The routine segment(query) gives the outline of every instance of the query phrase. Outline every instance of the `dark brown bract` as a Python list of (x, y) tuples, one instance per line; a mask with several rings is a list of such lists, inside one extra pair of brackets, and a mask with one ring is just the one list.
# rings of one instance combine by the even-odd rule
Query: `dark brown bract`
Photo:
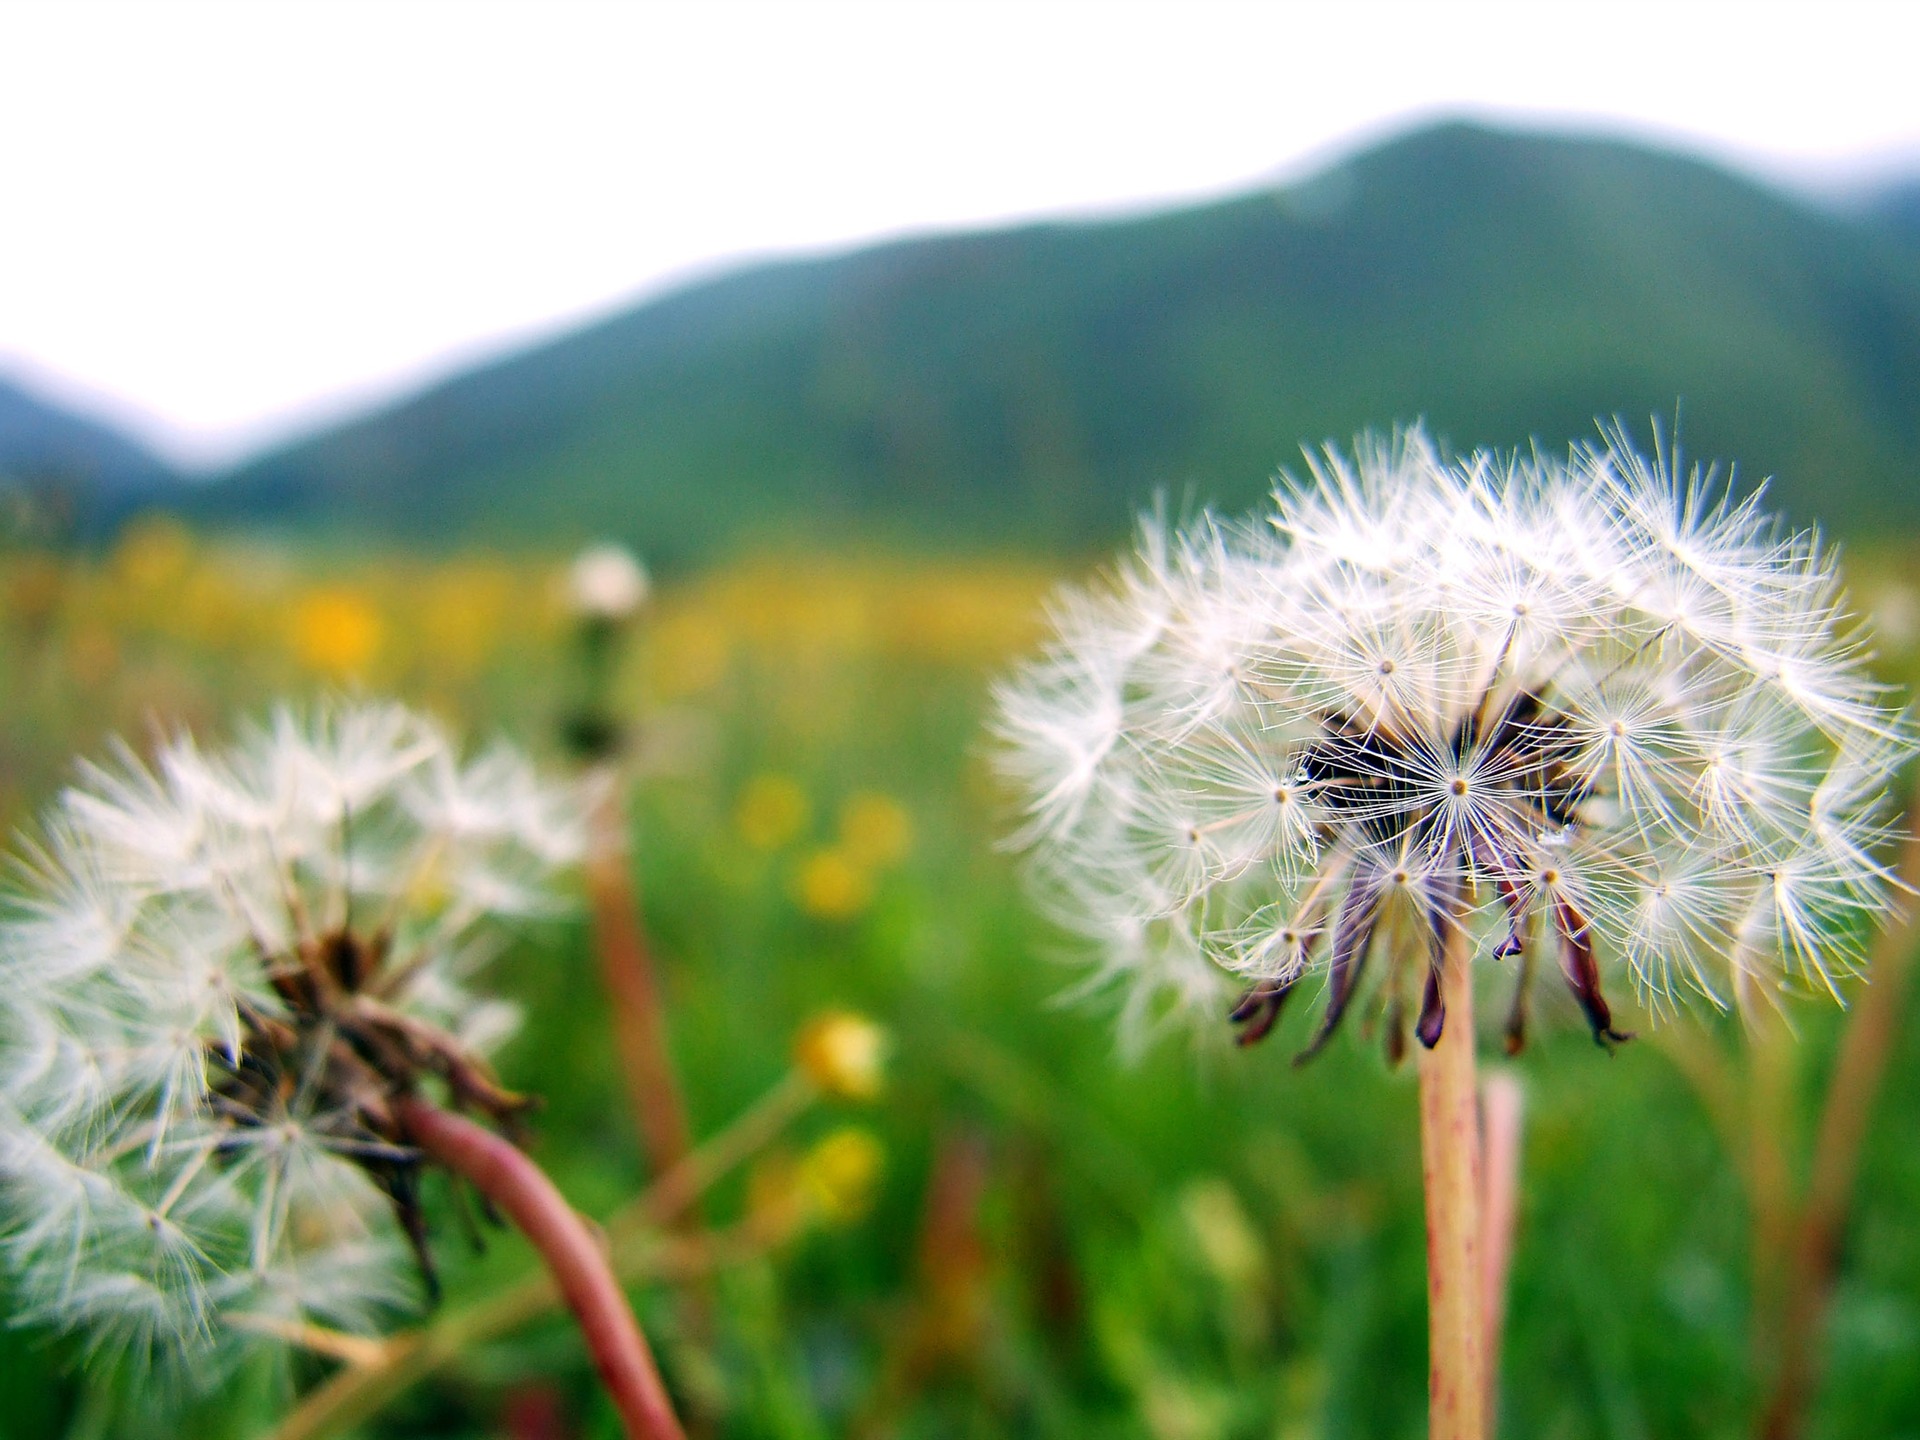
[(420, 1177), (426, 1161), (397, 1114), (395, 1103), (430, 1076), (445, 1084), (453, 1109), (478, 1113), (510, 1133), (517, 1132), (519, 1117), (536, 1101), (503, 1088), (485, 1061), (444, 1030), (395, 1008), (382, 999), (406, 978), (403, 967), (387, 967), (391, 943), (383, 933), (366, 938), (339, 928), (266, 969), (283, 1008), (278, 1014), (244, 1005), (239, 1050), (231, 1054), (218, 1044), (209, 1048), (213, 1114), (237, 1131), (296, 1126), (331, 1152), (359, 1166), (391, 1201), (431, 1293), (439, 1291), (420, 1200)]
[[(1327, 944), (1328, 999), (1320, 1027), (1301, 1062), (1323, 1049), (1350, 1008), (1393, 897), (1405, 897), (1421, 940), (1410, 955), (1397, 954), (1383, 988), (1387, 1052), (1396, 1062), (1405, 1051), (1406, 968), (1425, 966), (1424, 986), (1414, 1034), (1425, 1047), (1437, 1043), (1446, 1022), (1438, 970), (1449, 931), (1465, 923), (1461, 901), (1470, 889), (1497, 893), (1508, 915), (1508, 934), (1494, 946), (1494, 958), (1523, 957), (1506, 1028), (1509, 1054), (1523, 1048), (1534, 967), (1525, 954), (1529, 898), (1538, 891), (1557, 892), (1555, 876), (1531, 873), (1540, 836), (1568, 835), (1581, 823), (1580, 808), (1589, 788), (1574, 765), (1580, 748), (1567, 718), (1524, 690), (1497, 701), (1492, 691), (1445, 737), (1405, 733), (1345, 716), (1325, 718), (1322, 737), (1304, 748), (1298, 766), (1327, 822), (1320, 827), (1320, 843), (1335, 851), (1343, 834), (1362, 838), (1341, 865), (1346, 887)], [(1563, 976), (1602, 1046), (1631, 1038), (1614, 1028), (1595, 963), (1589, 922), (1569, 900), (1550, 903)], [(1257, 982), (1243, 993), (1230, 1012), (1240, 1045), (1257, 1043), (1273, 1030), (1299, 976)], [(1303, 969), (1319, 936), (1303, 930), (1294, 942), (1296, 965)]]

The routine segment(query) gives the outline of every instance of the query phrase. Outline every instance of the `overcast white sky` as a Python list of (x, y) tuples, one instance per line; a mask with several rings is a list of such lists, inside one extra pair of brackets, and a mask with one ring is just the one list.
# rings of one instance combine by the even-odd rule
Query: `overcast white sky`
[(132, 425), (176, 459), (207, 465), (487, 354), (740, 258), (1024, 216), (1095, 212), (1230, 191), (1436, 113), (1465, 113), (1659, 138), (1801, 184), (1920, 165), (1920, 3), (1817, 3), (1237, 4), (1013, 3), (772, 4), (356, 3), (0, 0), (0, 370)]

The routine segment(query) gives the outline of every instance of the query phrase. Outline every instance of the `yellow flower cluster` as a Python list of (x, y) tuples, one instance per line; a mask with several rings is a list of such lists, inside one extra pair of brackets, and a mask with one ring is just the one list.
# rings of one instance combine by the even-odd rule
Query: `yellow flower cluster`
[[(560, 703), (572, 629), (553, 556), (476, 554), (449, 557), (311, 548), (198, 533), (166, 516), (132, 522), (103, 553), (0, 549), (0, 733), (11, 762), (0, 778), (0, 823), (11, 823), (51, 793), (73, 754), (114, 732), (146, 733), (154, 720), (198, 726), (268, 693), (299, 695), (339, 688), (388, 691), (465, 726), (539, 734)], [(655, 596), (615, 702), (661, 721), (649, 734), (698, 754), (701, 739), (738, 714), (754, 733), (778, 734), (803, 774), (843, 774), (845, 752), (866, 743), (875, 721), (863, 697), (919, 694), (919, 680), (981, 675), (1031, 639), (1036, 598), (1049, 582), (1041, 572), (1005, 565), (759, 560), (724, 566)], [(769, 858), (783, 888), (808, 916), (843, 923), (864, 914), (913, 845), (913, 826), (897, 798), (768, 774), (734, 795), (737, 838)], [(907, 722), (911, 712), (897, 707), (886, 723)]]
[[(866, 911), (874, 899), (879, 877), (905, 860), (913, 846), (913, 824), (899, 800), (878, 791), (859, 791), (848, 796), (838, 808), (835, 834), (829, 842), (808, 847), (797, 859), (791, 873), (791, 893), (803, 912), (817, 919), (832, 922), (850, 921)], [(739, 834), (749, 847), (762, 852), (779, 851), (800, 839), (809, 827), (814, 808), (804, 788), (790, 775), (767, 773), (755, 777), (742, 789), (734, 813)]]

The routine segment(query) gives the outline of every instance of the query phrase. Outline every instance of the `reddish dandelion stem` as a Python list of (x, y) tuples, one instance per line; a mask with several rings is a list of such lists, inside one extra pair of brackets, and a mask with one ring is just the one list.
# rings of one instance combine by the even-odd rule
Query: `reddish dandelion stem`
[(1422, 1152), (1428, 1256), (1430, 1440), (1486, 1440), (1486, 1329), (1483, 1316), (1484, 1274), (1481, 1266), (1479, 1121), (1475, 1080), (1474, 1031), (1468, 932), (1464, 925), (1450, 925), (1440, 981), (1446, 1016), (1438, 1043), (1419, 1053)]
[(654, 1176), (667, 1174), (683, 1160), (691, 1147), (685, 1109), (671, 1063), (664, 1011), (657, 974), (641, 920), (626, 841), (625, 784), (616, 771), (609, 773), (590, 814), (585, 870), (597, 953), (610, 1005), (617, 1044), (632, 1106)]
[(1483, 1359), (1487, 1383), (1485, 1411), (1489, 1424), (1497, 1413), (1499, 1366), (1507, 1304), (1507, 1292), (1517, 1214), (1523, 1101), (1520, 1083), (1513, 1074), (1502, 1071), (1488, 1075), (1482, 1089), (1483, 1158), (1484, 1172), (1481, 1223), (1482, 1300), (1486, 1337)]
[(468, 1181), (512, 1221), (540, 1252), (564, 1300), (577, 1319), (597, 1369), (630, 1436), (638, 1440), (685, 1440), (639, 1325), (599, 1243), (540, 1168), (508, 1141), (479, 1125), (415, 1098), (400, 1100), (396, 1109), (411, 1140), (430, 1156)]

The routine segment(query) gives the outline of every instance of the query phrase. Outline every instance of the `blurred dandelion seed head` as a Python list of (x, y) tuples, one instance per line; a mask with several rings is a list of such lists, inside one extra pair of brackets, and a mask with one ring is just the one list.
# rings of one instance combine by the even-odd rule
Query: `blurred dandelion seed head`
[(40, 839), (20, 866), (0, 932), (0, 1239), (26, 1319), (88, 1332), (95, 1344), (147, 1361), (194, 1357), (194, 1378), (212, 1378), (244, 1339), (302, 1322), (364, 1332), (416, 1290), (395, 1210), (417, 1242), (419, 1160), (391, 1113), (390, 1100), (426, 1071), (443, 1077), (459, 1102), (502, 1117), (519, 1102), (494, 1084), (482, 1056), (515, 1028), (515, 1013), (470, 983), (498, 942), (499, 921), (550, 910), (552, 874), (580, 853), (574, 805), (504, 746), (465, 760), (435, 724), (394, 704), (366, 703), (277, 713), (217, 753), (179, 737), (145, 765), (128, 751), (88, 768), (47, 814)]
[(1016, 835), (1047, 909), (1100, 956), (1093, 983), (1125, 982), (1124, 1035), (1137, 1040), (1180, 1012), (1220, 1013), (1230, 989), (1246, 990), (1232, 1016), (1258, 1039), (1304, 975), (1327, 975), (1323, 1041), (1352, 998), (1371, 949), (1384, 949), (1390, 1015), (1419, 996), (1418, 1037), (1431, 1045), (1445, 1022), (1432, 967), (1443, 942), (1463, 926), (1484, 955), (1553, 954), (1598, 1039), (1618, 1039), (1601, 986), (1601, 961), (1624, 966), (1655, 1007), (1688, 990), (1721, 1004), (1780, 983), (1827, 990), (1851, 967), (1887, 896), (1885, 793), (1914, 748), (1906, 719), (1867, 676), (1828, 552), (1705, 473), (1642, 457), (1618, 428), (1560, 458), (1476, 454), (1449, 461), (1416, 429), (1309, 456), (1306, 476), (1281, 478), (1271, 511), (1236, 522), (1208, 516), (1176, 529), (1154, 519), (1106, 583), (1060, 595), (1043, 651), (997, 689), (997, 760), (1025, 809)]
[(622, 545), (606, 543), (588, 547), (577, 556), (569, 570), (567, 593), (572, 610), (583, 619), (617, 623), (631, 619), (647, 601), (651, 592), (650, 578), (638, 559)]

